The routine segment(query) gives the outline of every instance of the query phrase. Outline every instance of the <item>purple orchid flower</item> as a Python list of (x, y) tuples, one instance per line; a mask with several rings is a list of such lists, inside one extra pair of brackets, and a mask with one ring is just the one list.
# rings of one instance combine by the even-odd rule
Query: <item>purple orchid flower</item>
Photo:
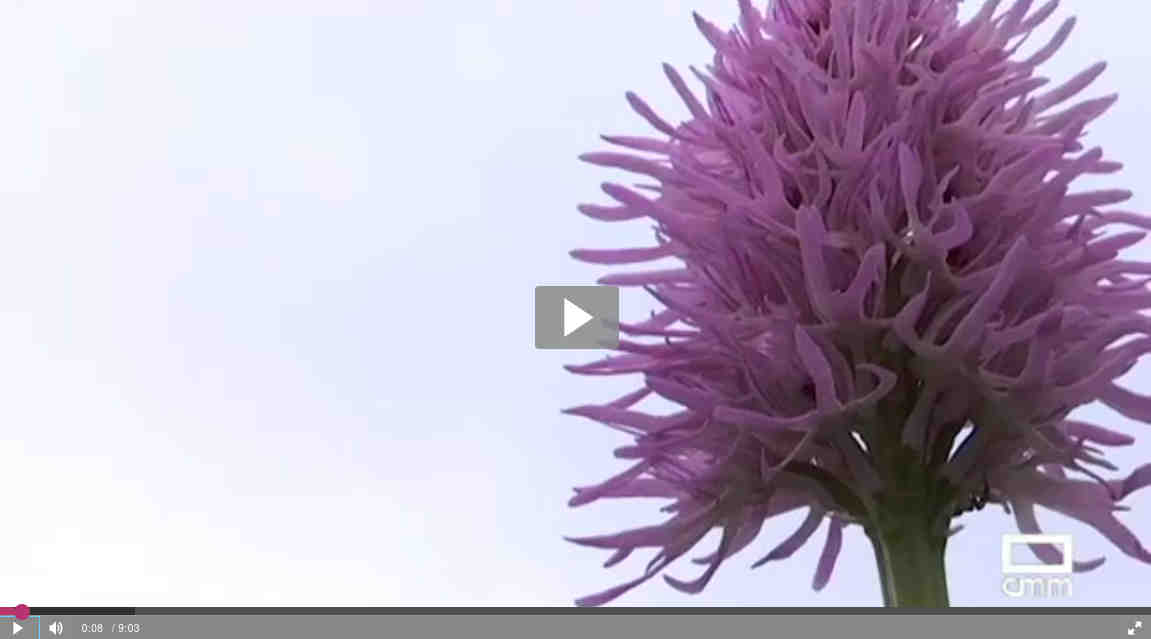
[[(1099, 447), (1130, 445), (1132, 437), (1067, 417), (1074, 408), (1098, 400), (1128, 418), (1151, 422), (1151, 399), (1115, 384), (1151, 347), (1150, 263), (1119, 259), (1119, 252), (1143, 239), (1151, 217), (1101, 208), (1129, 199), (1128, 190), (1068, 191), (1080, 175), (1114, 173), (1122, 166), (1079, 144), (1085, 127), (1114, 103), (1115, 96), (1068, 104), (1105, 69), (1100, 62), (1053, 89), (1035, 71), (1068, 39), (1071, 19), (1038, 51), (1020, 60), (1017, 49), (1058, 5), (1019, 0), (1003, 11), (991, 0), (968, 23), (957, 20), (957, 0), (773, 0), (762, 14), (749, 0), (741, 0), (739, 26), (726, 32), (696, 15), (697, 26), (717, 52), (706, 73), (692, 70), (707, 90), (698, 98), (670, 65), (664, 71), (692, 117), (675, 126), (630, 92), (628, 103), (660, 136), (604, 138), (630, 152), (589, 152), (583, 160), (644, 175), (651, 182), (636, 188), (604, 184), (615, 206), (581, 205), (583, 214), (608, 222), (648, 219), (656, 225), (653, 247), (572, 251), (579, 260), (616, 266), (676, 257), (679, 267), (608, 275), (600, 283), (644, 288), (665, 308), (644, 322), (621, 325), (620, 354), (569, 369), (585, 375), (643, 374), (644, 387), (611, 403), (567, 410), (635, 437), (615, 454), (634, 463), (601, 484), (577, 489), (572, 506), (607, 498), (667, 499), (662, 524), (571, 541), (612, 551), (609, 566), (646, 547), (656, 553), (637, 578), (576, 603), (602, 605), (658, 575), (718, 527), (723, 535), (694, 580), (663, 577), (677, 591), (699, 593), (726, 560), (750, 545), (768, 519), (800, 508), (808, 513), (795, 531), (753, 566), (789, 557), (827, 524), (813, 585), (818, 590), (830, 580), (846, 526), (860, 525), (872, 542), (888, 606), (940, 606), (949, 603), (942, 556), (956, 516), (994, 502), (1013, 513), (1021, 532), (1038, 533), (1037, 504), (1091, 525), (1128, 556), (1151, 564), (1151, 554), (1115, 516), (1123, 498), (1151, 483), (1151, 463), (1120, 480), (1105, 480), (1094, 468), (1114, 469)], [(671, 415), (647, 414), (636, 406), (653, 394), (680, 407)], [(1036, 544), (1034, 552), (1044, 562), (1062, 562), (1060, 550)], [(1102, 558), (1075, 562), (1077, 571), (1097, 568)]]

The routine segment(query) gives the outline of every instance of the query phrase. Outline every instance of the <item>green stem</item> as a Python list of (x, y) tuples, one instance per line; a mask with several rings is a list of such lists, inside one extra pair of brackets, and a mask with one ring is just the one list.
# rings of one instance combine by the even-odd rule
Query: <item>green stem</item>
[(932, 526), (913, 510), (913, 516), (895, 516), (868, 531), (875, 549), (885, 606), (905, 608), (943, 608), (949, 605), (944, 557), (947, 536), (934, 531)]
[(886, 562), (881, 544), (875, 542), (874, 538), (872, 538), (872, 544), (876, 559), (877, 570), (879, 577), (884, 606), (887, 607), (892, 607), (891, 593), (889, 592)]

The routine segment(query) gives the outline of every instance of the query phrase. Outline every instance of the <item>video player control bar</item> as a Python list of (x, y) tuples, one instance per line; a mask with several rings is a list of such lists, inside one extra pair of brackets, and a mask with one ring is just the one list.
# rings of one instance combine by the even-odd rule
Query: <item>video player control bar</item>
[(26, 619), (0, 619), (0, 639), (10, 635), (37, 639), (68, 638), (199, 639), (217, 637), (243, 639), (388, 636), (400, 639), (438, 639), (449, 637), (528, 639), (585, 639), (590, 636), (666, 639), (730, 636), (834, 639), (840, 637), (875, 636), (895, 638), (970, 639), (974, 637), (1010, 637), (1014, 639), (1065, 639), (1137, 637), (1147, 633), (1143, 621), (1151, 621), (1151, 609), (1107, 612), (1030, 609), (1026, 614), (953, 609), (942, 613), (859, 609), (837, 614), (822, 609), (775, 611), (732, 609), (689, 611), (681, 609), (621, 609), (586, 611), (575, 609), (539, 609), (447, 611), (431, 609), (372, 609), (368, 612), (343, 614), (262, 609), (257, 615), (219, 609), (218, 614), (149, 614), (144, 608), (131, 615), (81, 614), (36, 614)]

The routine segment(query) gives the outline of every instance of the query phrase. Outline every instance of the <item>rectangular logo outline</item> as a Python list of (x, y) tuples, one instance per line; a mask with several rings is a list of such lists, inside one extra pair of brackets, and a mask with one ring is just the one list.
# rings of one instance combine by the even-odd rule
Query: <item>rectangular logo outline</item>
[[(1002, 538), (1001, 559), (1003, 574), (1073, 574), (1073, 545), (1072, 536), (1067, 534), (1004, 534)], [(1045, 564), (1015, 564), (1012, 559), (1012, 547), (1018, 544), (1032, 544), (1035, 543), (1060, 545), (1063, 558), (1062, 563), (1057, 565)]]

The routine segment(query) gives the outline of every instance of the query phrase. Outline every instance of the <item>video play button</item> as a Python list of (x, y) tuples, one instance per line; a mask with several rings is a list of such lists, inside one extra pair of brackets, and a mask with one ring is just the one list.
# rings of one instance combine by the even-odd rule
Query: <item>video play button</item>
[(565, 297), (563, 300), (563, 336), (568, 337), (572, 333), (585, 325), (590, 321), (594, 319), (594, 316), (588, 313)]
[(15, 635), (19, 633), (23, 628), (22, 627), (19, 623), (13, 621), (12, 626), (12, 634)]
[(538, 286), (535, 290), (535, 344), (538, 349), (592, 349), (615, 348), (619, 342), (617, 323), (619, 304), (618, 288), (609, 286)]

